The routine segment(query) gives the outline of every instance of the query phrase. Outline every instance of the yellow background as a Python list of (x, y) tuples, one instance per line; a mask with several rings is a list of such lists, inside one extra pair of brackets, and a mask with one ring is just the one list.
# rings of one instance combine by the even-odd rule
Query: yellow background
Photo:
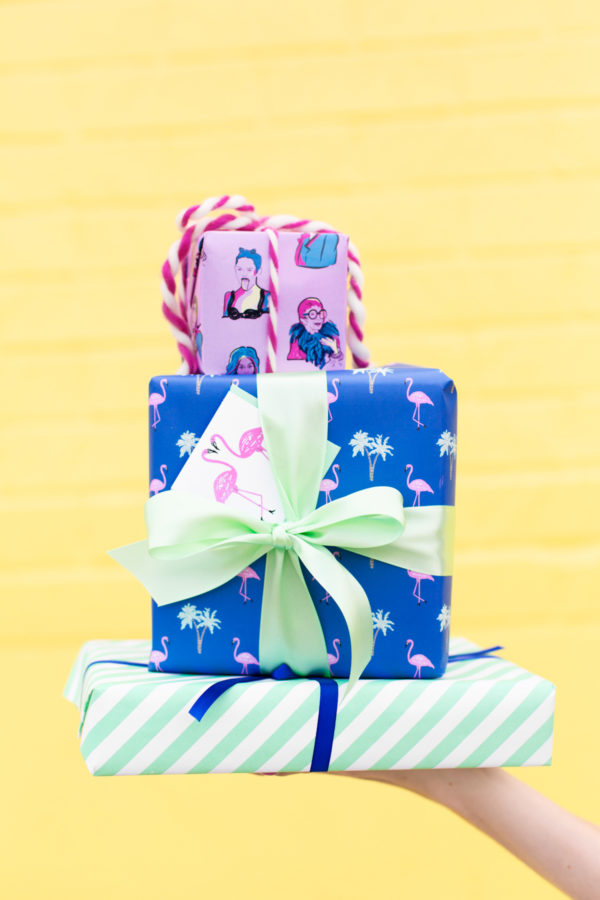
[(0, 4), (1, 138), (0, 246), (1, 252), (2, 511), (1, 764), (0, 880), (6, 897), (166, 898), (175, 897), (347, 900), (409, 896), (494, 900), (559, 897), (555, 891), (496, 846), (442, 809), (389, 787), (323, 776), (271, 779), (243, 776), (92, 779), (77, 750), (75, 710), (59, 697), (71, 660), (85, 638), (148, 636), (150, 609), (143, 590), (105, 556), (105, 550), (140, 535), (146, 481), (146, 380), (177, 368), (176, 348), (160, 312), (159, 268), (176, 233), (173, 220), (178, 210), (214, 193), (241, 192), (263, 212), (287, 212), (324, 219), (349, 233), (363, 253), (369, 342), (375, 362), (403, 361), (440, 367), (453, 376), (459, 389), (458, 532), (452, 631), (484, 642), (502, 642), (511, 658), (557, 682), (555, 765), (518, 776), (585, 817), (600, 819), (598, 702), (600, 534), (600, 367), (600, 8), (594, 0), (360, 0), (216, 2), (151, 0), (41, 1)]

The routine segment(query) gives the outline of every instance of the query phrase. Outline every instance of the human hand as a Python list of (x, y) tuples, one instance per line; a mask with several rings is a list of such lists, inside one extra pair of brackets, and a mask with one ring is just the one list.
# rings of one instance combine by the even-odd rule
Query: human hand
[(378, 781), (407, 789), (443, 805), (495, 840), (539, 874), (575, 900), (598, 900), (600, 880), (600, 828), (574, 815), (502, 769), (492, 768), (469, 769), (345, 772), (334, 773), (364, 780)]

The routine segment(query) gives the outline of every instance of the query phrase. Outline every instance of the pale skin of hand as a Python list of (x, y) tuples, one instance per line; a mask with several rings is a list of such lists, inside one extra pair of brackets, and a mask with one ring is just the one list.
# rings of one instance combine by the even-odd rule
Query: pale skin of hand
[(544, 878), (575, 900), (600, 900), (600, 828), (572, 814), (502, 769), (474, 769), (340, 772), (331, 774), (355, 777), (405, 788), (443, 805), (495, 840)]

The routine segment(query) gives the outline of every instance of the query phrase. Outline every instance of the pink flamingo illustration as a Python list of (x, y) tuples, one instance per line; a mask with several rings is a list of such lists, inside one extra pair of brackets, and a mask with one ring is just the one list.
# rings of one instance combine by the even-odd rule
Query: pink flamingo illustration
[[(324, 602), (328, 604), (331, 595), (326, 591), (324, 597), (320, 598), (320, 602)], [(335, 549), (332, 553), (333, 556), (339, 559), (341, 556), (341, 551)], [(313, 575), (312, 580), (314, 581), (316, 580)]]
[(413, 467), (410, 463), (405, 466), (405, 472), (411, 470), (407, 476), (407, 487), (411, 490), (415, 492), (415, 497), (412, 505), (420, 506), (420, 496), (422, 492), (428, 492), (433, 494), (434, 492), (430, 485), (422, 479), (410, 480), (413, 472)]
[(433, 664), (427, 657), (422, 654), (411, 655), (414, 646), (414, 642), (412, 639), (408, 639), (405, 644), (405, 648), (410, 645), (407, 655), (408, 664), (416, 666), (416, 670), (413, 678), (421, 678), (421, 667), (429, 667), (434, 668)]
[(149, 406), (153, 406), (153, 419), (152, 428), (156, 429), (157, 425), (161, 419), (158, 409), (159, 405), (165, 402), (166, 398), (166, 393), (165, 386), (168, 382), (167, 378), (161, 378), (160, 383), (162, 393), (154, 392), (149, 395)]
[(149, 487), (150, 494), (156, 494), (162, 490), (166, 487), (166, 472), (168, 468), (166, 464), (160, 465), (160, 471), (162, 478), (155, 478), (151, 480)]
[(237, 644), (233, 652), (234, 658), (235, 661), (242, 664), (242, 675), (248, 674), (248, 665), (254, 665), (259, 666), (259, 661), (251, 654), (247, 652), (238, 653), (240, 644), (240, 640), (238, 637), (234, 637), (231, 644)]
[(168, 649), (167, 645), (170, 639), (166, 636), (162, 636), (161, 643), (165, 652), (157, 650), (152, 650), (149, 659), (149, 664), (154, 664), (156, 671), (162, 671), (160, 664), (166, 660), (168, 656)]
[(243, 598), (245, 604), (248, 600), (252, 601), (252, 598), (247, 593), (247, 584), (248, 580), (253, 580), (255, 579), (260, 581), (260, 577), (252, 567), (248, 566), (241, 571), (237, 577), (241, 578), (240, 594)]
[(340, 468), (339, 464), (335, 464), (332, 469), (335, 479), (335, 480), (324, 478), (320, 484), (320, 492), (325, 492), (325, 502), (327, 503), (331, 501), (330, 493), (338, 487), (339, 481), (338, 473)]
[(409, 401), (415, 405), (412, 420), (416, 422), (417, 428), (422, 427), (426, 427), (420, 420), (420, 408), (422, 404), (434, 406), (434, 404), (430, 397), (422, 391), (410, 392), (414, 380), (410, 377), (405, 379), (405, 384), (408, 384), (406, 396)]
[(334, 386), (335, 393), (327, 391), (328, 413), (328, 422), (332, 421), (333, 416), (330, 408), (332, 404), (338, 400), (339, 394), (338, 387), (340, 380), (339, 378), (334, 378), (332, 381), (333, 388)]
[(421, 596), (420, 588), (422, 580), (429, 580), (433, 581), (435, 580), (433, 576), (429, 574), (417, 572), (410, 570), (406, 570), (409, 577), (415, 580), (415, 583), (413, 591), (413, 595), (418, 601), (419, 606), (421, 602), (425, 603), (426, 599)]
[(337, 638), (332, 642), (335, 653), (334, 654), (330, 653), (327, 654), (330, 674), (334, 674), (331, 671), (331, 667), (338, 662), (340, 658), (339, 650), (339, 646), (341, 643), (341, 639)]
[(248, 430), (243, 433), (239, 439), (239, 452), (237, 452), (231, 447), (223, 436), (218, 434), (213, 434), (210, 440), (217, 453), (219, 448), (216, 442), (218, 438), (228, 451), (233, 455), (239, 458), (246, 458), (255, 453), (262, 453), (268, 459), (267, 453), (263, 445), (264, 435), (261, 427), (257, 427)]
[[(215, 498), (218, 502), (225, 503), (233, 493), (234, 494), (260, 508), (261, 518), (262, 519), (265, 508), (263, 497), (261, 493), (239, 488), (237, 484), (237, 472), (234, 466), (225, 461), (207, 457), (207, 454), (214, 453), (214, 450), (208, 449), (202, 452), (202, 457), (205, 461), (218, 464), (226, 467), (226, 470), (217, 476), (213, 483), (213, 487)], [(272, 514), (275, 510), (271, 509), (267, 511)], [(260, 498), (258, 500), (252, 499), (254, 497)]]

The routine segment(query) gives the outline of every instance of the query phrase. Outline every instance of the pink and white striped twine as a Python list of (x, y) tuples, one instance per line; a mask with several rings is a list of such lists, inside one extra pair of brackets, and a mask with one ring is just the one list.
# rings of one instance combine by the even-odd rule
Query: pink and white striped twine
[[(199, 259), (192, 259), (191, 252), (205, 232), (216, 230), (267, 231), (269, 239), (269, 268), (270, 294), (268, 332), (267, 371), (274, 372), (276, 367), (278, 302), (279, 294), (277, 232), (282, 230), (315, 233), (337, 231), (326, 223), (284, 215), (259, 217), (250, 203), (241, 195), (224, 195), (210, 198), (181, 212), (177, 218), (177, 225), (183, 234), (173, 243), (162, 269), (161, 289), (163, 313), (176, 340), (182, 359), (177, 374), (195, 374), (199, 372), (194, 335), (195, 323), (191, 308)], [(366, 368), (370, 361), (370, 354), (364, 343), (363, 331), (366, 314), (362, 299), (364, 282), (358, 251), (350, 240), (348, 251), (348, 316), (347, 339), (355, 368)]]
[(279, 290), (279, 265), (277, 232), (270, 228), (265, 230), (269, 240), (269, 286), (270, 290), (269, 305), (267, 356), (266, 371), (272, 373), (276, 371), (277, 340), (278, 330)]

